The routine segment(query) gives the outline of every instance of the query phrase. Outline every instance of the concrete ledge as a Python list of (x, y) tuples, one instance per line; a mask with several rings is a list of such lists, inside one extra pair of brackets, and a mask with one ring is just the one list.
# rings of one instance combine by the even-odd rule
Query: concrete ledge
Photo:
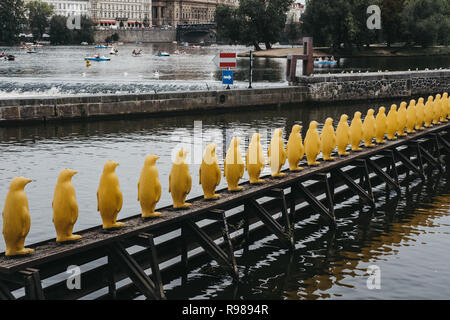
[(296, 104), (300, 106), (302, 102), (326, 102), (366, 100), (396, 98), (407, 98), (420, 95), (430, 95), (450, 90), (450, 70), (436, 70), (434, 71), (415, 71), (405, 72), (317, 75), (310, 77), (298, 77), (296, 85), (291, 86), (251, 89), (175, 92), (117, 95), (113, 94), (101, 95), (54, 97), (7, 99), (0, 100), (0, 124), (5, 123), (27, 121), (51, 121), (132, 115), (154, 115), (187, 112), (200, 112), (231, 108), (243, 108), (263, 106), (279, 106), (285, 104)]

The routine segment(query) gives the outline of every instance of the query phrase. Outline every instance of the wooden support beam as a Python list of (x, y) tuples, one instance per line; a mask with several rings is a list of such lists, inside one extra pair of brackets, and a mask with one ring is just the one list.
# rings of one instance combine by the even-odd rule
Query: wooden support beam
[(435, 133), (437, 134), (432, 134), (435, 135), (437, 137), (438, 141), (440, 141), (444, 149), (448, 152), (450, 151), (450, 144), (442, 135)]
[(395, 154), (394, 153), (392, 149), (388, 149), (381, 152), (381, 154), (386, 160), (388, 165), (387, 166), (387, 170), (388, 174), (394, 178), (394, 179), (398, 186), (399, 184), (398, 171), (397, 171)]
[(147, 248), (149, 256), (153, 279), (159, 295), (159, 298), (165, 300), (166, 298), (164, 291), (162, 279), (159, 266), (159, 262), (154, 241), (153, 235), (148, 233), (142, 233), (138, 236), (147, 241)]
[(289, 248), (293, 248), (295, 247), (295, 243), (292, 230), (292, 227), (287, 207), (286, 197), (284, 193), (284, 190), (280, 188), (274, 188), (270, 190), (270, 192), (273, 197), (279, 200), (284, 224), (284, 228), (285, 232), (289, 237), (290, 244)]
[(344, 181), (347, 186), (355, 193), (360, 196), (360, 198), (365, 200), (371, 204), (373, 206), (375, 206), (375, 202), (373, 197), (374, 196), (365, 191), (363, 187), (355, 182), (346, 172), (342, 171), (342, 169), (338, 168), (332, 171), (332, 173), (341, 177)]
[(239, 276), (236, 264), (234, 260), (234, 253), (233, 258), (229, 257), (204, 231), (197, 226), (195, 222), (189, 220), (185, 222), (185, 225), (189, 231), (194, 237), (200, 245), (205, 251), (209, 255), (228, 271), (235, 280), (238, 280)]
[(115, 265), (112, 257), (111, 254), (108, 254), (107, 259), (107, 273), (108, 291), (110, 298), (114, 300), (117, 298), (116, 282), (115, 275)]
[(361, 180), (360, 178), (360, 183), (361, 187), (366, 189), (367, 193), (370, 198), (369, 202), (375, 209), (375, 201), (373, 193), (372, 186), (370, 180), (369, 171), (367, 163), (365, 159), (356, 159), (355, 162), (356, 166), (361, 168), (360, 174)]
[(424, 180), (426, 180), (424, 172), (418, 168), (416, 166), (413, 162), (400, 151), (396, 150), (398, 149), (393, 149), (393, 151), (395, 154), (396, 158), (402, 162), (409, 170), (417, 174)]
[(392, 186), (399, 194), (400, 192), (400, 187), (398, 183), (389, 175), (384, 171), (382, 169), (377, 163), (370, 159), (366, 159), (368, 164), (376, 174), (386, 182), (386, 184)]
[(108, 250), (113, 259), (116, 263), (119, 266), (123, 269), (131, 280), (141, 293), (145, 295), (147, 299), (160, 299), (160, 297), (156, 287), (154, 283), (145, 272), (141, 267), (134, 259), (126, 250), (120, 242), (116, 242), (108, 246)]
[(320, 214), (324, 216), (330, 223), (331, 228), (332, 227), (336, 227), (336, 223), (334, 215), (334, 210), (331, 210), (323, 205), (321, 201), (320, 201), (300, 182), (299, 181), (298, 186), (298, 187), (303, 194), (305, 195), (305, 199), (313, 208), (315, 210)]
[(291, 236), (286, 229), (279, 224), (266, 210), (264, 207), (259, 204), (254, 198), (248, 200), (249, 205), (253, 211), (270, 231), (274, 234), (280, 239), (282, 243), (288, 246), (289, 248), (293, 246), (293, 241), (291, 240)]
[(15, 298), (11, 293), (8, 287), (4, 282), (0, 281), (0, 300), (15, 300)]
[(26, 268), (18, 273), (23, 276), (25, 289), (25, 295), (27, 300), (45, 300), (41, 282), (39, 274), (39, 270), (32, 268)]
[(419, 151), (420, 149), (421, 154), (426, 161), (427, 161), (433, 166), (437, 168), (442, 172), (443, 170), (441, 163), (432, 156), (425, 148), (420, 145), (418, 145)]

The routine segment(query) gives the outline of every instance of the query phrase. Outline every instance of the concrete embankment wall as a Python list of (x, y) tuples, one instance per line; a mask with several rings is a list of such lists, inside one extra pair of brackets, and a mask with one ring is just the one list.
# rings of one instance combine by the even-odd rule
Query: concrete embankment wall
[(154, 94), (100, 95), (60, 97), (9, 99), (0, 99), (0, 123), (27, 121), (40, 121), (74, 119), (82, 119), (104, 117), (121, 117), (129, 115), (154, 115), (183, 112), (187, 113), (208, 111), (231, 108), (243, 108), (263, 106), (277, 106), (285, 104), (294, 104), (301, 108), (303, 102), (321, 102), (352, 101), (416, 97), (420, 95), (425, 96), (432, 94), (441, 93), (450, 89), (450, 70), (406, 72), (361, 74), (316, 75), (312, 77), (298, 78), (298, 85), (263, 89), (250, 89), (207, 91), (173, 92)]
[(176, 41), (176, 29), (168, 30), (150, 29), (152, 30), (121, 30), (99, 30), (95, 31), (94, 36), (94, 42), (99, 43), (105, 42), (106, 38), (116, 33), (119, 35), (119, 41), (127, 43), (128, 42), (134, 42), (138, 41), (146, 43), (165, 43), (169, 42)]
[(295, 84), (308, 87), (309, 99), (315, 101), (335, 101), (358, 100), (412, 97), (412, 96), (432, 94), (450, 90), (450, 70), (446, 69), (445, 70), (389, 72), (341, 74), (315, 75), (311, 77), (297, 77)]

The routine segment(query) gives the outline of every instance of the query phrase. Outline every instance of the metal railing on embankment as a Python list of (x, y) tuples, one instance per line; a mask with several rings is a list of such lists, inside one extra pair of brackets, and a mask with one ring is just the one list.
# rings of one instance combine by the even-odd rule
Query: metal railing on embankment
[[(337, 226), (334, 211), (335, 204), (349, 196), (358, 195), (363, 202), (376, 207), (372, 186), (383, 184), (399, 192), (399, 174), (412, 173), (427, 180), (427, 169), (445, 170), (441, 155), (445, 156), (448, 164), (450, 123), (446, 123), (358, 152), (352, 152), (348, 157), (340, 157), (331, 162), (322, 162), (318, 167), (309, 167), (299, 172), (288, 172), (284, 178), (265, 177), (266, 182), (261, 185), (242, 184), (245, 190), (235, 193), (219, 190), (223, 197), (217, 200), (205, 200), (201, 197), (191, 199), (192, 206), (186, 210), (175, 210), (170, 207), (161, 208), (162, 216), (152, 219), (144, 219), (139, 215), (120, 220), (126, 223), (124, 227), (111, 231), (103, 231), (100, 226), (77, 232), (84, 238), (72, 243), (59, 244), (53, 239), (28, 246), (36, 250), (33, 254), (18, 258), (0, 257), (0, 300), (17, 298), (11, 293), (24, 287), (25, 295), (16, 294), (18, 298), (33, 299), (79, 299), (103, 289), (106, 293), (98, 294), (98, 298), (119, 298), (128, 292), (137, 290), (147, 298), (156, 299), (165, 298), (163, 284), (181, 276), (184, 280), (189, 269), (212, 258), (238, 282), (240, 276), (234, 253), (238, 249), (245, 248), (261, 234), (269, 232), (277, 236), (280, 246), (294, 250), (293, 222), (306, 212), (318, 212), (332, 229)], [(70, 289), (67, 285), (67, 268), (73, 266), (91, 265), (90, 269), (82, 272), (80, 289)], [(132, 283), (118, 288), (116, 283), (128, 277)], [(41, 282), (52, 282), (44, 287)]]

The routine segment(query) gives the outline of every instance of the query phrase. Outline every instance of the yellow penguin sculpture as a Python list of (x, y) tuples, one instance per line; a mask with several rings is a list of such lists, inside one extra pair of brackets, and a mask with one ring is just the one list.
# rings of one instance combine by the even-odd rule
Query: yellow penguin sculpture
[(137, 199), (140, 203), (142, 214), (141, 213), (142, 218), (147, 218), (160, 216), (163, 213), (159, 212), (155, 212), (156, 203), (157, 204), (161, 197), (162, 186), (159, 179), (159, 175), (158, 171), (156, 167), (156, 161), (161, 157), (151, 154), (146, 156), (143, 168), (142, 168), (140, 176), (138, 183), (138, 195)]
[(407, 133), (412, 133), (416, 132), (415, 129), (414, 131), (417, 120), (416, 117), (417, 117), (416, 112), (417, 114), (416, 105), (416, 101), (413, 99), (412, 99), (407, 109)]
[(444, 92), (441, 101), (441, 115), (440, 122), (448, 122), (447, 116), (448, 112), (448, 93), (446, 92)]
[(385, 113), (385, 107), (381, 106), (379, 109), (375, 120), (376, 124), (376, 143), (382, 144), (386, 142), (385, 140), (384, 140), (387, 129), (387, 117)]
[(361, 119), (361, 112), (358, 111), (354, 113), (354, 117), (351, 123), (350, 128), (351, 143), (352, 145), (352, 151), (360, 151), (363, 149), (360, 147), (360, 143), (362, 139), (363, 135), (363, 125)]
[(415, 130), (424, 130), (425, 128), (423, 126), (424, 121), (425, 117), (425, 112), (424, 97), (423, 99), (422, 97), (418, 99), (418, 102), (416, 106), (416, 121)]
[(74, 225), (78, 218), (78, 207), (75, 190), (71, 180), (73, 176), (78, 172), (70, 169), (64, 169), (59, 173), (52, 204), (53, 212), (53, 221), (57, 235), (56, 238), (56, 242), (63, 242), (76, 240), (82, 238), (82, 236), (72, 234)]
[(24, 248), (24, 242), (30, 228), (30, 218), (28, 200), (24, 190), (25, 186), (33, 180), (22, 177), (16, 177), (11, 181), (8, 193), (7, 194), (2, 215), (3, 217), (3, 234), (6, 246), (5, 256), (24, 255), (35, 252), (30, 248)]
[(301, 132), (302, 126), (295, 124), (292, 128), (291, 133), (289, 137), (286, 149), (289, 165), (290, 171), (297, 171), (305, 169), (299, 166), (299, 162), (303, 159), (304, 155), (304, 147), (302, 139)]
[(169, 175), (169, 192), (171, 194), (173, 201), (173, 208), (178, 209), (182, 209), (190, 207), (193, 204), (185, 202), (187, 196), (191, 190), (192, 186), (192, 180), (191, 176), (189, 172), (189, 167), (186, 158), (188, 151), (184, 149), (180, 149), (177, 153), (175, 161), (173, 162), (171, 171)]
[(318, 122), (314, 121), (310, 121), (309, 128), (306, 134), (305, 141), (305, 152), (307, 160), (308, 165), (310, 166), (314, 165), (318, 165), (321, 163), (317, 161), (316, 160), (317, 156), (320, 152), (320, 138), (319, 134), (317, 130)]
[(234, 137), (231, 142), (226, 154), (226, 157), (224, 163), (224, 177), (226, 177), (228, 187), (228, 191), (239, 191), (243, 190), (243, 187), (238, 185), (239, 181), (243, 176), (245, 166), (242, 157), (240, 147), (240, 138)]
[(103, 224), (103, 229), (117, 228), (123, 226), (124, 222), (116, 222), (117, 216), (122, 207), (123, 201), (123, 196), (119, 185), (119, 181), (114, 169), (120, 164), (114, 161), (109, 161), (105, 163), (102, 175), (100, 179), (99, 187), (97, 193), (98, 207), (97, 209), (100, 213)]
[(333, 119), (329, 117), (326, 120), (320, 136), (320, 141), (321, 149), (323, 160), (327, 161), (335, 159), (335, 158), (331, 156), (331, 154), (334, 150), (336, 147), (336, 137), (334, 129), (332, 123), (333, 123)]
[(350, 143), (350, 128), (348, 124), (348, 115), (344, 114), (342, 114), (336, 130), (336, 142), (339, 156), (345, 156), (349, 154), (350, 153), (346, 151), (347, 147)]
[(387, 116), (387, 132), (386, 130), (388, 140), (394, 140), (398, 138), (395, 135), (398, 128), (399, 127), (397, 117), (397, 106), (394, 104), (392, 104)]
[(215, 191), (221, 180), (221, 172), (216, 155), (216, 145), (213, 143), (209, 143), (206, 148), (199, 171), (199, 184), (201, 185), (204, 192), (204, 199), (216, 199), (220, 198), (220, 194), (216, 194)]
[(280, 172), (283, 165), (285, 164), (287, 157), (286, 151), (284, 146), (284, 142), (282, 137), (283, 131), (280, 129), (275, 129), (272, 137), (268, 151), (268, 155), (269, 163), (271, 169), (271, 173), (272, 177), (281, 177), (287, 174)]
[(433, 98), (432, 96), (429, 96), (427, 101), (425, 105), (424, 112), (424, 122), (425, 122), (424, 126), (427, 128), (432, 126), (432, 123), (434, 115)]
[(257, 184), (264, 183), (264, 179), (260, 179), (260, 174), (263, 169), (265, 165), (265, 159), (262, 146), (260, 142), (260, 133), (254, 133), (252, 137), (247, 151), (246, 158), (246, 169), (249, 175), (250, 180), (250, 184)]
[(373, 143), (373, 139), (376, 135), (376, 121), (374, 115), (374, 109), (369, 109), (364, 120), (363, 125), (363, 138), (365, 146), (366, 147), (373, 147), (376, 145)]
[(398, 124), (397, 135), (400, 136), (406, 136), (405, 130), (407, 122), (407, 108), (406, 110), (407, 103), (405, 102), (401, 102), (400, 106), (397, 113), (397, 118)]
[(441, 95), (439, 94), (437, 94), (432, 105), (433, 105), (433, 119), (432, 124), (440, 124), (441, 108)]

